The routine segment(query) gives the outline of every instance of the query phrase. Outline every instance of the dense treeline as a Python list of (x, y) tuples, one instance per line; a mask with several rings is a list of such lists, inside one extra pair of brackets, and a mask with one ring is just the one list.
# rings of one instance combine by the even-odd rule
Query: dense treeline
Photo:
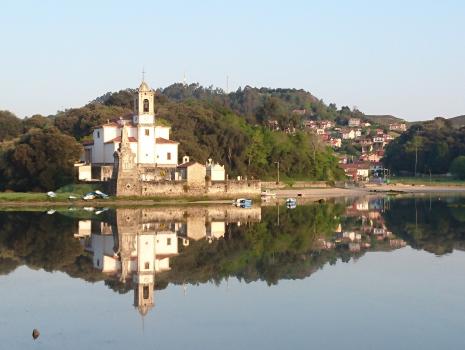
[[(248, 86), (226, 94), (221, 88), (205, 87), (195, 84), (186, 85), (180, 83), (176, 83), (157, 91), (159, 97), (178, 102), (193, 100), (205, 101), (228, 109), (245, 118), (247, 123), (253, 125), (261, 125), (270, 120), (276, 120), (283, 129), (287, 127), (299, 127), (305, 119), (324, 120), (333, 120), (342, 125), (347, 124), (348, 119), (354, 117), (366, 119), (363, 113), (357, 110), (344, 106), (339, 109), (332, 102), (328, 105), (305, 90), (299, 89), (285, 89), (255, 88)], [(127, 89), (114, 93), (107, 93), (93, 101), (110, 106), (116, 106), (128, 109), (133, 109), (135, 89)]]
[(383, 214), (387, 226), (393, 233), (406, 241), (412, 248), (425, 250), (432, 253), (439, 255), (450, 253), (455, 249), (465, 250), (465, 202), (463, 198), (459, 198), (431, 201), (431, 199), (421, 198), (414, 199), (398, 199), (391, 202), (390, 209)]
[(337, 164), (337, 159), (332, 155), (332, 151), (318, 141), (315, 135), (299, 131), (295, 134), (288, 134), (272, 132), (261, 126), (251, 126), (245, 120), (228, 109), (214, 104), (203, 101), (190, 100), (185, 102), (173, 102), (169, 101), (159, 104), (158, 116), (170, 123), (173, 131), (173, 139), (180, 141), (180, 154), (188, 154), (198, 161), (203, 162), (210, 158), (225, 164), (229, 173), (236, 175), (259, 177), (263, 178), (275, 176), (278, 160), (283, 175), (294, 178), (298, 177), (322, 180), (332, 180), (342, 178), (342, 173)]
[[(292, 109), (307, 109), (316, 118), (325, 118), (325, 114), (317, 115), (315, 111), (335, 110), (335, 116), (350, 118), (352, 111), (346, 107), (339, 113), (333, 104), (329, 108), (306, 91), (291, 89), (257, 89), (248, 87), (226, 95), (221, 89), (204, 88), (196, 84), (187, 85), (175, 84), (158, 91), (156, 104), (157, 116), (171, 124), (174, 138), (180, 142), (180, 154), (188, 154), (198, 161), (203, 162), (210, 158), (225, 164), (229, 174), (265, 178), (275, 175), (278, 160), (284, 176), (309, 179), (328, 180), (341, 179), (343, 175), (331, 150), (325, 147), (314, 135), (300, 131), (295, 134), (274, 133), (264, 127), (264, 122), (271, 119), (276, 119), (284, 126), (300, 125), (305, 115), (292, 114)], [(133, 105), (135, 90), (128, 89), (115, 93), (102, 96), (93, 102), (130, 111)]]
[(364, 118), (364, 114), (354, 108), (352, 111), (347, 105), (338, 110), (335, 104), (326, 105), (323, 101), (317, 98), (307, 91), (300, 89), (285, 89), (255, 88), (248, 86), (226, 94), (220, 89), (211, 87), (205, 88), (197, 84), (186, 85), (178, 83), (159, 91), (160, 94), (174, 101), (181, 101), (192, 99), (215, 102), (245, 117), (249, 124), (261, 124), (270, 120), (276, 120), (283, 129), (287, 127), (299, 127), (305, 119), (333, 120), (342, 125), (347, 124), (348, 119), (352, 117)]
[[(180, 155), (187, 154), (199, 162), (205, 162), (209, 157), (225, 165), (229, 174), (258, 178), (275, 178), (278, 161), (283, 177), (322, 180), (336, 180), (344, 177), (332, 152), (313, 135), (299, 129), (294, 133), (273, 132), (266, 128), (266, 120), (277, 120), (283, 128), (300, 125), (304, 118), (344, 119), (361, 113), (345, 107), (338, 111), (334, 105), (327, 106), (307, 92), (293, 89), (258, 89), (247, 87), (226, 95), (221, 89), (204, 88), (196, 84), (187, 85), (175, 84), (157, 92), (156, 111), (159, 121), (169, 123), (172, 127), (172, 138), (180, 141)], [(47, 117), (36, 115), (21, 120), (8, 111), (0, 111), (0, 175), (4, 180), (0, 185), (0, 190), (8, 189), (18, 191), (54, 189), (72, 180), (73, 169), (72, 164), (77, 160), (82, 149), (76, 141), (89, 140), (93, 128), (110, 120), (129, 117), (133, 111), (135, 90), (129, 89), (114, 93), (108, 93), (80, 108), (69, 109)], [(291, 113), (295, 109), (305, 109), (305, 113)]]
[[(443, 118), (437, 118), (432, 121), (417, 125), (411, 126), (408, 131), (402, 134), (387, 146), (383, 160), (384, 165), (396, 174), (417, 174), (421, 173), (430, 174), (443, 174), (449, 172), (451, 165), (455, 158), (465, 155), (465, 128), (457, 129), (447, 120)], [(453, 171), (460, 177), (458, 173), (459, 169)]]
[(14, 143), (2, 152), (0, 162), (0, 173), (2, 180), (0, 183), (0, 190), (7, 190), (24, 191), (29, 190), (38, 191), (55, 189), (66, 184), (74, 182), (74, 162), (79, 159), (82, 152), (82, 146), (72, 137), (64, 134), (54, 127), (42, 129), (34, 128), (24, 134)]

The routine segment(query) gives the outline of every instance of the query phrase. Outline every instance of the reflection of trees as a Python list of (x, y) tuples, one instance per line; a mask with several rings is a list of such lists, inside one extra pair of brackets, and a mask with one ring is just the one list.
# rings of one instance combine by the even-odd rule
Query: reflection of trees
[(321, 237), (332, 236), (338, 221), (337, 217), (342, 213), (343, 208), (337, 205), (326, 203), (300, 206), (293, 210), (281, 210), (278, 227), (277, 208), (262, 208), (262, 222), (248, 226), (232, 226), (225, 239), (219, 240), (209, 244), (203, 241), (193, 242), (177, 257), (172, 260), (172, 269), (157, 279), (177, 283), (200, 283), (209, 281), (220, 282), (222, 278), (235, 277), (246, 281), (265, 280), (271, 284), (277, 283), (279, 279), (288, 278), (303, 278), (322, 267), (328, 262), (334, 263), (344, 254), (339, 250), (320, 250), (317, 245), (317, 239)]
[(47, 271), (53, 271), (58, 270), (66, 272), (71, 276), (84, 278), (89, 276), (89, 280), (95, 279), (95, 272), (92, 267), (92, 260), (85, 255), (81, 245), (73, 236), (75, 220), (59, 215), (49, 215), (39, 212), (0, 212), (0, 273), (9, 273), (22, 263), (32, 268), (42, 268)]
[(460, 198), (444, 200), (431, 200), (427, 198), (418, 198), (414, 199), (398, 199), (391, 202), (391, 209), (383, 214), (388, 228), (395, 234), (403, 239), (414, 248), (418, 249), (422, 249), (439, 255), (452, 252), (455, 249), (463, 247), (465, 242), (465, 227), (464, 222), (465, 202), (465, 198)]
[[(156, 288), (161, 289), (172, 283), (202, 283), (210, 281), (217, 283), (228, 277), (236, 277), (246, 282), (263, 280), (270, 284), (276, 283), (281, 279), (302, 279), (328, 264), (332, 265), (338, 261), (347, 262), (363, 255), (366, 250), (356, 252), (350, 250), (347, 244), (337, 244), (329, 248), (323, 248), (322, 239), (329, 242), (333, 239), (336, 226), (341, 222), (345, 230), (361, 229), (361, 220), (356, 217), (343, 217), (345, 207), (329, 202), (298, 206), (295, 210), (279, 209), (279, 221), (277, 207), (262, 207), (262, 222), (253, 224), (241, 225), (229, 224), (224, 238), (215, 240), (210, 243), (206, 240), (190, 241), (187, 247), (180, 245), (180, 254), (171, 259), (171, 270), (156, 275)], [(105, 284), (116, 292), (125, 293), (132, 289), (131, 281), (119, 282), (117, 277), (104, 274), (93, 268), (92, 258), (73, 236), (78, 218), (55, 214), (51, 215), (35, 212), (0, 212), (0, 275), (9, 273), (22, 263), (32, 268), (42, 268), (48, 271), (58, 270), (88, 281), (105, 280)], [(441, 254), (465, 248), (465, 199), (432, 201), (424, 199), (392, 199), (390, 209), (382, 215), (389, 230), (415, 248)], [(371, 245), (370, 250), (392, 250), (389, 240), (378, 240), (368, 235)], [(107, 219), (114, 219), (109, 211)]]

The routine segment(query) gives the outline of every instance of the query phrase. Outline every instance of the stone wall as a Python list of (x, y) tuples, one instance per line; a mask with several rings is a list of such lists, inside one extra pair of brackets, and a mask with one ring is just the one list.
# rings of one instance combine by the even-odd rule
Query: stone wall
[(259, 196), (261, 191), (261, 185), (260, 181), (254, 180), (234, 181), (208, 182), (201, 186), (197, 183), (194, 187), (186, 181), (140, 181), (137, 176), (125, 176), (117, 179), (116, 194), (120, 196), (173, 197), (194, 196), (205, 196), (215, 198), (235, 198), (238, 196)]

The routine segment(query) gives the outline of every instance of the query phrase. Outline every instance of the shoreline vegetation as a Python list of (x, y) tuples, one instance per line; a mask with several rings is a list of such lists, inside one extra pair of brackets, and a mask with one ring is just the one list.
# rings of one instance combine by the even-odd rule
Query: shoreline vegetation
[[(428, 182), (410, 178), (408, 179), (397, 179), (389, 184), (368, 184), (362, 187), (351, 187), (347, 188), (324, 186), (314, 182), (299, 182), (294, 184), (301, 186), (295, 186), (284, 183), (277, 185), (273, 183), (264, 183), (264, 189), (269, 189), (276, 194), (277, 200), (289, 197), (294, 197), (310, 201), (342, 197), (357, 197), (376, 194), (421, 194), (432, 193), (465, 194), (465, 182), (453, 181)], [(183, 196), (179, 197), (112, 197), (105, 199), (84, 200), (80, 198), (83, 193), (77, 187), (73, 187), (78, 191), (68, 192), (57, 190), (56, 198), (48, 198), (46, 193), (38, 192), (0, 192), (0, 207), (22, 207), (26, 206), (35, 207), (107, 207), (130, 206), (144, 206), (196, 204), (202, 205), (209, 204), (231, 204), (232, 198), (221, 197), (213, 198), (204, 196), (200, 197)], [(78, 199), (69, 199), (69, 195), (78, 196)], [(261, 200), (255, 196), (254, 200)]]

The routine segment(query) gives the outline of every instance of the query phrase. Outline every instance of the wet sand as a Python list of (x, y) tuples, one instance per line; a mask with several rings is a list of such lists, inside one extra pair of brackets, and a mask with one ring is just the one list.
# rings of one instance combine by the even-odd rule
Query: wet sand
[(430, 193), (465, 194), (465, 186), (459, 186), (435, 185), (431, 186), (423, 185), (410, 185), (396, 184), (394, 185), (368, 185), (364, 187), (344, 188), (317, 188), (295, 189), (291, 188), (285, 189), (281, 189), (273, 191), (278, 198), (289, 197), (301, 197), (318, 199), (322, 198), (351, 197), (378, 194), (388, 194), (392, 193), (405, 194), (413, 194)]

